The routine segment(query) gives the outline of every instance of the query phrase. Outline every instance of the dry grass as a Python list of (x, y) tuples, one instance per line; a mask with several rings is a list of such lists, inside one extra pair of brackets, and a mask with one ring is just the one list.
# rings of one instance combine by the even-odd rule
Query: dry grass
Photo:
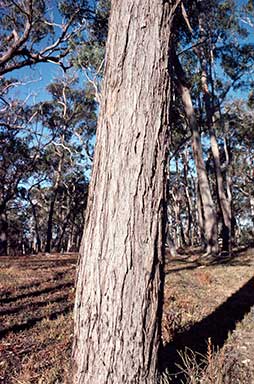
[[(164, 350), (161, 356), (161, 360), (164, 376), (160, 381), (165, 384), (170, 383), (214, 384), (254, 384), (254, 312), (250, 309), (254, 301), (254, 285), (253, 274), (254, 254), (250, 251), (238, 255), (225, 263), (207, 263), (194, 252), (190, 255), (182, 255), (168, 262), (166, 269), (164, 310), (162, 323)], [(70, 362), (72, 339), (72, 311), (74, 296), (74, 282), (76, 255), (41, 255), (34, 257), (0, 258), (0, 338), (0, 384), (67, 384), (70, 371)]]
[(75, 264), (77, 255), (54, 255), (50, 256), (41, 255), (34, 257), (6, 258), (0, 259), (1, 274), (0, 307), (1, 324), (0, 329), (1, 342), (0, 347), (0, 384), (62, 384), (67, 383), (70, 370), (70, 360), (72, 340), (72, 312), (74, 297), (74, 284)]
[(162, 383), (222, 384), (249, 384), (254, 383), (254, 340), (254, 324), (254, 267), (254, 251), (250, 251), (237, 254), (231, 260), (208, 263), (195, 255), (182, 255), (168, 263), (166, 270), (166, 280), (164, 310), (162, 323), (164, 348), (162, 355), (164, 374)]

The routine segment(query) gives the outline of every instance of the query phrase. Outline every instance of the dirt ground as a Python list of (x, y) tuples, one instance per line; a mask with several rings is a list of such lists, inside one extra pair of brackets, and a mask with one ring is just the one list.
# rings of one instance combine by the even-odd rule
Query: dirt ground
[(215, 260), (206, 260), (195, 249), (188, 254), (184, 253), (173, 259), (169, 260), (166, 267), (165, 288), (165, 297), (162, 326), (164, 346), (161, 352), (161, 363), (163, 368), (167, 368), (172, 383), (229, 383), (249, 384), (254, 383), (254, 249), (234, 253), (233, 258), (223, 258)]
[[(197, 249), (187, 252), (183, 252), (173, 259), (168, 259), (165, 272), (165, 286), (164, 309), (162, 325), (163, 337), (163, 347), (160, 352), (160, 368), (165, 371), (163, 383), (212, 383), (216, 384), (229, 383), (249, 384), (254, 383), (254, 250), (247, 250), (236, 253), (232, 259), (204, 260)], [(43, 255), (23, 257), (0, 257), (0, 384), (63, 384), (68, 382), (72, 339), (72, 312), (74, 297), (74, 284), (77, 255)]]
[(77, 255), (40, 255), (34, 256), (10, 258), (0, 257), (0, 383), (9, 384), (35, 384), (63, 383), (67, 381), (71, 351), (72, 313), (74, 298), (74, 280)]

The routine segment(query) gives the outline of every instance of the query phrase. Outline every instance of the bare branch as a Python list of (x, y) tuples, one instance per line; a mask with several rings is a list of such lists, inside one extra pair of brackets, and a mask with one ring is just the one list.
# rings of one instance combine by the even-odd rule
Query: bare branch
[(19, 39), (17, 33), (15, 35), (15, 31), (13, 31), (14, 37), (14, 44), (10, 46), (6, 53), (1, 56), (3, 57), (0, 57), (0, 66), (4, 66), (11, 58), (17, 54), (17, 52), (20, 48), (28, 39), (31, 31), (32, 25), (32, 17), (33, 13), (32, 8), (32, 1), (30, 1), (29, 4), (29, 13), (23, 12), (26, 16), (27, 21), (26, 19), (25, 29), (23, 34)]
[(193, 30), (189, 21), (189, 19), (185, 8), (183, 3), (181, 3), (181, 7), (182, 15), (190, 32), (192, 34), (193, 34)]
[[(66, 24), (61, 25), (47, 20), (40, 20), (46, 25), (52, 25), (61, 28), (60, 36), (51, 44), (41, 49), (36, 52), (33, 48), (27, 48), (26, 44), (29, 40), (32, 30), (38, 21), (34, 19), (33, 10), (33, 1), (31, 0), (27, 1), (27, 9), (22, 8), (20, 4), (14, 0), (12, 1), (13, 6), (17, 7), (24, 16), (25, 18), (25, 24), (23, 34), (19, 37), (15, 27), (14, 29), (9, 37), (4, 40), (10, 44), (6, 52), (4, 52), (0, 58), (0, 76), (10, 72), (14, 70), (29, 66), (38, 63), (52, 63), (60, 66), (65, 72), (70, 66), (66, 67), (62, 61), (62, 59), (68, 55), (71, 50), (65, 46), (69, 40), (85, 27), (81, 25), (71, 31), (69, 31), (75, 19), (80, 11), (80, 9), (76, 10)], [(12, 60), (18, 57), (20, 60)], [(11, 21), (15, 24), (15, 20)]]

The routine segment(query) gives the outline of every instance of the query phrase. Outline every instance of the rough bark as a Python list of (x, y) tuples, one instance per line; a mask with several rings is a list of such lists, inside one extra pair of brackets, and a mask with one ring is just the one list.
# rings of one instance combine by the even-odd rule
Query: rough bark
[(141, 0), (113, 0), (107, 48), (105, 75), (100, 116), (98, 126), (94, 164), (89, 194), (86, 221), (81, 249), (81, 257), (79, 262), (75, 311), (74, 350), (74, 384), (130, 384), (135, 383), (150, 384), (155, 383), (160, 332), (162, 281), (162, 271), (164, 259), (165, 203), (166, 168), (169, 84), (168, 55), (171, 22), (173, 10), (168, 2)]

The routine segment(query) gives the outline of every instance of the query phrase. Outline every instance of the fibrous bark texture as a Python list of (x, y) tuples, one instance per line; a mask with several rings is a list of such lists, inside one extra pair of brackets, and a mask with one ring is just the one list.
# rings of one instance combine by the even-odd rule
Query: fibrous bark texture
[(98, 126), (94, 165), (90, 187), (86, 220), (79, 264), (75, 310), (75, 323), (73, 357), (74, 361), (74, 384), (92, 384), (155, 383), (160, 327), (162, 282), (165, 191), (168, 118), (169, 73), (168, 66), (168, 54), (171, 22), (174, 9), (167, 1), (147, 0), (114, 0), (112, 4), (101, 109)]

